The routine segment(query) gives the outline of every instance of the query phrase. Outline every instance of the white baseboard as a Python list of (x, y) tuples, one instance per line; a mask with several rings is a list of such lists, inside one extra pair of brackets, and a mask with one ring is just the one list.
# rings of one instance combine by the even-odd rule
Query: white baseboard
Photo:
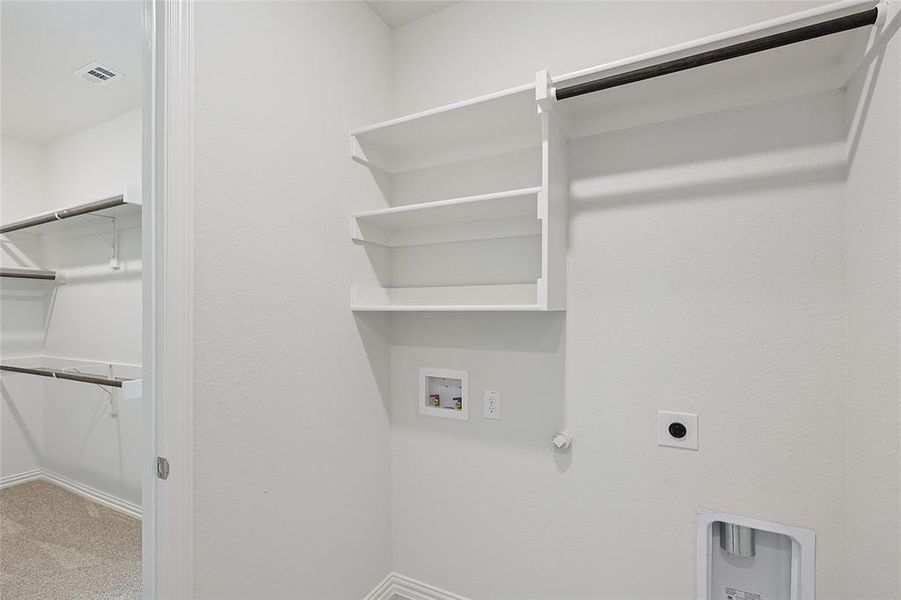
[(17, 474), (0, 478), (0, 489), (42, 478), (42, 469), (33, 469)]
[(464, 597), (396, 573), (390, 574), (366, 596), (363, 600), (468, 600)]
[(0, 489), (34, 480), (43, 480), (57, 485), (100, 504), (124, 513), (139, 520), (142, 516), (142, 507), (138, 505), (101, 491), (58, 474), (42, 469), (36, 469), (0, 479)]
[(60, 486), (72, 492), (83, 496), (89, 499), (106, 506), (140, 519), (142, 515), (142, 508), (141, 506), (75, 481), (64, 476), (44, 470), (42, 475), (45, 480)]

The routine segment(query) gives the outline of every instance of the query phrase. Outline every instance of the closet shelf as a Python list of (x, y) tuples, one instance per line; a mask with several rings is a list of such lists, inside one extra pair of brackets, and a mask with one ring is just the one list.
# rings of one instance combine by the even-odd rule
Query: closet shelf
[(477, 158), (529, 147), (537, 147), (540, 142), (540, 121), (535, 102), (535, 82), (494, 93), (401, 117), (351, 131), (351, 158), (364, 165), (393, 173), (406, 171), (467, 158)]
[[(541, 187), (353, 214), (353, 239), (389, 247), (530, 235), (540, 236), (539, 278), (532, 284), (458, 285), (439, 287), (392, 287), (353, 286), (351, 304), (354, 311), (544, 311), (565, 309), (565, 291), (568, 177), (567, 142), (581, 138), (843, 89), (864, 63), (874, 42), (873, 27), (885, 13), (877, 0), (855, 0), (835, 3), (552, 78), (546, 71), (537, 72), (535, 82), (351, 131), (351, 158), (370, 168), (379, 188), (389, 195), (397, 182), (430, 178), (439, 186), (449, 174), (440, 170), (457, 162), (455, 169), (478, 168), (476, 160), (490, 157), (521, 158), (523, 149), (539, 149)], [(375, 269), (389, 268), (389, 279), (401, 280), (390, 269), (428, 268), (416, 263), (397, 261), (395, 252), (385, 257), (373, 252)], [(462, 263), (474, 271), (469, 281), (482, 283), (477, 260)], [(511, 270), (503, 280), (518, 280)], [(440, 274), (441, 264), (432, 269)]]
[(41, 367), (33, 368), (4, 364), (0, 364), (0, 370), (9, 372), (87, 383), (109, 387), (121, 388), (123, 399), (136, 399), (142, 397), (142, 379), (110, 378), (64, 370), (53, 369)]
[(5, 278), (10, 278), (34, 280), (46, 280), (50, 281), (57, 280), (59, 275), (54, 271), (23, 268), (0, 268), (0, 277)]
[(538, 304), (538, 284), (496, 284), (494, 285), (473, 285), (393, 288), (357, 285), (353, 286), (352, 299), (352, 310), (356, 312), (414, 312), (443, 311), (447, 312), (522, 311), (544, 312), (548, 310)]
[(117, 217), (131, 215), (139, 212), (142, 201), (140, 188), (130, 186), (121, 194), (100, 200), (45, 212), (31, 217), (0, 225), (0, 234), (6, 234), (34, 228), (41, 226), (59, 226), (72, 217), (90, 215), (106, 217)]
[[(550, 97), (555, 111), (561, 116), (568, 138), (573, 139), (661, 123), (844, 88), (864, 60), (867, 49), (873, 45), (873, 27), (864, 26), (676, 72), (666, 72), (667, 63), (734, 45), (861, 13), (882, 6), (877, 0), (851, 0), (827, 5), (610, 62), (579, 71), (552, 76)], [(537, 124), (536, 82), (364, 127), (351, 132), (353, 159), (363, 164), (390, 172), (400, 172), (421, 166), (422, 161), (437, 161), (439, 155), (446, 163), (463, 156), (458, 147), (464, 144), (477, 144), (483, 157), (498, 153), (502, 146), (522, 146), (523, 139), (511, 140), (511, 131), (528, 131), (531, 124)], [(643, 68), (665, 74), (653, 78), (620, 84), (593, 93), (556, 100), (556, 92), (595, 80), (620, 76)]]
[(353, 240), (392, 247), (489, 238), (511, 237), (525, 235), (540, 235), (540, 223), (538, 219), (538, 197), (542, 187), (532, 187), (523, 189), (360, 212), (353, 214)]
[[(875, 0), (855, 0), (850, 2), (839, 2), (608, 63), (553, 78), (552, 96), (570, 137), (577, 138), (640, 127), (842, 89), (860, 66), (872, 40), (873, 28), (865, 21), (879, 3)], [(857, 22), (854, 28), (834, 33), (826, 32), (825, 22), (839, 19)], [(823, 36), (792, 43), (792, 32), (803, 28), (818, 29)], [(749, 54), (740, 54), (738, 47), (758, 48), (782, 41), (788, 44)], [(591, 93), (569, 97), (581, 87), (594, 88)]]

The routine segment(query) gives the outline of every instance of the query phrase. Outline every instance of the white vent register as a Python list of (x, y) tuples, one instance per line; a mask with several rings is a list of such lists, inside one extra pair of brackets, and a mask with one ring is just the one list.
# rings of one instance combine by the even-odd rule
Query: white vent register
[(88, 64), (74, 71), (73, 75), (96, 85), (107, 85), (118, 79), (124, 78), (123, 74), (107, 66), (95, 61)]

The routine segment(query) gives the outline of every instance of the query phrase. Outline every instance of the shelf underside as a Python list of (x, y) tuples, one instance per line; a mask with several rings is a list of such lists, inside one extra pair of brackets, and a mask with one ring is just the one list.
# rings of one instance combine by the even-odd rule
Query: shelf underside
[(374, 311), (395, 312), (453, 311), (543, 311), (547, 310), (537, 303), (538, 284), (500, 284), (498, 285), (471, 285), (428, 287), (388, 288), (369, 286), (354, 286), (352, 308), (356, 312)]

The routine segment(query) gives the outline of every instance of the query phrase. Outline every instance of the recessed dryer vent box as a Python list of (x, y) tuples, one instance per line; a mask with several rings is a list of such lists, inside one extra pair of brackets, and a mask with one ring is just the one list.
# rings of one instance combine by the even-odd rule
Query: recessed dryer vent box
[(461, 420), (468, 420), (468, 373), (465, 371), (424, 367), (420, 369), (420, 391), (418, 401), (420, 414)]
[(697, 587), (699, 600), (815, 600), (815, 533), (811, 530), (730, 514), (703, 510), (698, 512), (697, 545), (698, 556)]

